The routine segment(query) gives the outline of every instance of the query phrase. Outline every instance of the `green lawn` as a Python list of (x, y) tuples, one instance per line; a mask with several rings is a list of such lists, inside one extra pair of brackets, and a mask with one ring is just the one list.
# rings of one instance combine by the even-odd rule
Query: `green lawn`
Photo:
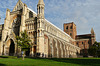
[(0, 56), (0, 66), (4, 66), (8, 65), (9, 66), (17, 66), (15, 65), (22, 66), (100, 66), (100, 58), (77, 58), (71, 59), (73, 58), (59, 59), (37, 59), (29, 58), (25, 58), (24, 62), (22, 59), (23, 58), (18, 58), (9, 56), (8, 58), (8, 56), (6, 57), (2, 56), (4, 57)]

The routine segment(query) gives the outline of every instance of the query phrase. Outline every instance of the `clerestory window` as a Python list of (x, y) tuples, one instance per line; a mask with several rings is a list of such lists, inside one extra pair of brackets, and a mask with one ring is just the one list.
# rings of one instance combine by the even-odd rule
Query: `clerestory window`
[(72, 29), (72, 26), (69, 28)]
[(68, 31), (68, 26), (66, 28)]
[(33, 14), (30, 10), (29, 14), (29, 18), (32, 18), (33, 16)]

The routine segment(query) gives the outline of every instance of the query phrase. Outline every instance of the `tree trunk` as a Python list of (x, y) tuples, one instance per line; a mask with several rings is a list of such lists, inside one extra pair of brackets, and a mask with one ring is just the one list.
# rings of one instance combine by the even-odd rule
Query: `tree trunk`
[(25, 51), (23, 51), (23, 55), (21, 56), (23, 56), (22, 60), (24, 60), (25, 56)]

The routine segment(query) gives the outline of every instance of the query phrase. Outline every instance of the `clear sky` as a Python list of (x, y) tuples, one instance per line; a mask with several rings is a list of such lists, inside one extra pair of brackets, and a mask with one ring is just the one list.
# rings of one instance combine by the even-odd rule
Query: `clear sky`
[[(78, 35), (82, 34), (86, 34), (90, 33), (92, 26), (96, 34), (96, 39), (99, 43), (100, 41), (100, 34), (99, 36), (100, 32), (100, 0), (44, 0), (45, 6), (45, 18), (48, 19), (48, 20), (59, 28), (63, 30), (63, 25), (64, 23), (73, 22), (76, 24), (77, 28), (77, 33)], [(0, 18), (1, 16), (0, 24), (4, 23), (4, 21), (6, 10), (8, 7), (12, 12), (12, 10), (16, 4), (18, 0), (0, 0)], [(28, 7), (32, 9), (36, 12), (37, 12), (37, 6), (38, 0), (22, 0), (22, 2), (26, 4)]]

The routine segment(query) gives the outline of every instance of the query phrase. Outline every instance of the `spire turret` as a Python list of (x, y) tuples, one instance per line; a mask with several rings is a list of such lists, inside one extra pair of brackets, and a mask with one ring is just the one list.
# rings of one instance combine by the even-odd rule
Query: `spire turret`
[(23, 2), (20, 0), (18, 0), (18, 2)]
[(18, 1), (20, 2), (21, 0)]
[[(37, 45), (37, 50), (38, 48), (37, 53), (40, 53), (40, 57), (42, 57), (42, 54), (45, 54), (44, 51), (45, 53), (44, 48), (44, 8), (45, 6), (43, 0), (39, 0), (38, 4), (37, 5), (37, 43), (36, 41)], [(41, 47), (42, 45), (42, 49)], [(41, 52), (41, 50), (42, 50), (42, 51)]]
[(93, 28), (91, 30), (91, 34), (95, 34)]
[(40, 4), (44, 5), (44, 1), (43, 0), (39, 0), (38, 5)]
[(93, 45), (94, 44), (96, 40), (95, 35), (95, 33), (92, 27), (91, 32), (91, 44)]
[(43, 1), (44, 0), (39, 0), (38, 4), (37, 5), (37, 10), (38, 18), (42, 18), (43, 20), (44, 16), (44, 9), (45, 5)]

